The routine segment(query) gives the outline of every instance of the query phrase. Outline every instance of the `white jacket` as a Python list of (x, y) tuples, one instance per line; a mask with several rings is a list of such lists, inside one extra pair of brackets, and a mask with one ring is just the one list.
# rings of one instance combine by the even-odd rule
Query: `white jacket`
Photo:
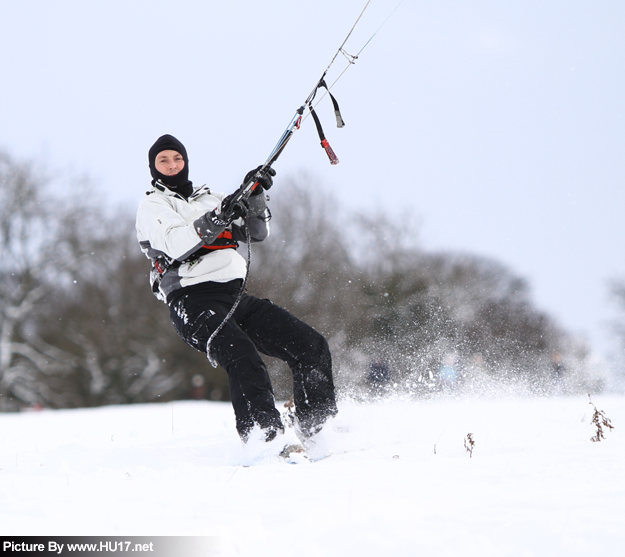
[[(137, 237), (144, 254), (154, 262), (163, 255), (173, 264), (163, 276), (156, 294), (158, 298), (164, 301), (171, 292), (184, 287), (210, 281), (222, 283), (246, 277), (246, 260), (233, 248), (215, 250), (189, 262), (184, 261), (205, 245), (195, 230), (193, 223), (206, 213), (220, 207), (225, 195), (213, 192), (206, 186), (195, 189), (188, 199), (164, 187), (157, 183), (142, 199), (138, 208), (136, 222)], [(249, 228), (252, 242), (262, 241), (269, 235), (268, 210), (264, 215), (245, 220), (240, 219), (228, 227), (236, 241), (246, 241), (245, 226)]]

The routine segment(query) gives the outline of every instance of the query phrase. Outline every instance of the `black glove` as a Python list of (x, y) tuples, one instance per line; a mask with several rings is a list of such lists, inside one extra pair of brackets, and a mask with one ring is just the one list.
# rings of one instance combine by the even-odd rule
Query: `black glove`
[(222, 214), (218, 215), (213, 210), (194, 221), (194, 227), (197, 234), (204, 242), (207, 246), (213, 243), (218, 236), (222, 233), (231, 222), (224, 218)]
[[(273, 183), (272, 177), (276, 175), (276, 171), (270, 167), (266, 167), (260, 174), (257, 180), (259, 184), (262, 188), (257, 187), (253, 190), (252, 195), (256, 195), (260, 194), (264, 190), (268, 190), (272, 187)], [(247, 183), (263, 166), (261, 165), (247, 173), (244, 179), (243, 184)]]
[(244, 201), (240, 201), (232, 206), (232, 199), (234, 196), (234, 192), (225, 197), (222, 202), (221, 207), (221, 213), (229, 223), (239, 218), (245, 218), (247, 214), (247, 208)]

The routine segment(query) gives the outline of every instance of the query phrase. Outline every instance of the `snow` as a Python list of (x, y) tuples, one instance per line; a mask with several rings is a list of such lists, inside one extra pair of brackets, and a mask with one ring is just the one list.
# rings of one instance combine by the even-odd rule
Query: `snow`
[[(597, 429), (590, 423), (593, 411), (587, 397), (390, 400), (366, 403), (342, 402), (339, 415), (322, 433), (311, 455), (332, 454), (327, 459), (290, 465), (275, 456), (285, 443), (296, 439), (290, 429), (281, 440), (268, 444), (253, 439), (244, 447), (236, 435), (232, 410), (227, 403), (196, 401), (69, 410), (47, 410), (0, 415), (0, 531), (1, 535), (80, 536), (217, 536), (218, 548), (211, 555), (277, 555), (447, 556), (622, 555), (625, 544), (625, 397), (618, 395), (596, 395), (592, 401), (615, 425), (599, 444), (589, 441)], [(463, 445), (469, 432), (476, 443), (471, 457)]]

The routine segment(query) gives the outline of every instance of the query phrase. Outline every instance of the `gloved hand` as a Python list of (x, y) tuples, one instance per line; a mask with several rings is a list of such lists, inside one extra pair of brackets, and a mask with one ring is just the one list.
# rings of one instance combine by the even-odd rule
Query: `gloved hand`
[(247, 215), (245, 216), (248, 218), (253, 217), (257, 217), (262, 216), (265, 212), (267, 208), (266, 201), (266, 197), (263, 188), (257, 186), (256, 190), (259, 190), (262, 195), (258, 194), (252, 194), (246, 202)]
[[(225, 197), (222, 203), (222, 215), (229, 224), (233, 221), (239, 218), (244, 218), (260, 216), (264, 213), (267, 206), (265, 196), (254, 193), (248, 199), (239, 201), (231, 207), (231, 200), (234, 194), (231, 194)], [(258, 193), (264, 193), (263, 187), (257, 187)]]
[(224, 215), (217, 215), (215, 211), (213, 210), (194, 221), (194, 228), (199, 237), (203, 240), (204, 244), (208, 246), (213, 243), (218, 236), (224, 231), (231, 221), (220, 218)]
[[(273, 183), (272, 177), (276, 175), (276, 171), (270, 167), (266, 167), (261, 173), (257, 180), (261, 187), (256, 186), (251, 195), (256, 195), (260, 194), (264, 190), (268, 190), (272, 187)], [(247, 183), (263, 166), (261, 165), (247, 173), (244, 179), (243, 184)]]
[(247, 214), (247, 207), (244, 201), (240, 201), (232, 206), (232, 199), (234, 196), (234, 192), (224, 198), (221, 204), (221, 214), (225, 217), (229, 224), (234, 220), (241, 218), (245, 218)]

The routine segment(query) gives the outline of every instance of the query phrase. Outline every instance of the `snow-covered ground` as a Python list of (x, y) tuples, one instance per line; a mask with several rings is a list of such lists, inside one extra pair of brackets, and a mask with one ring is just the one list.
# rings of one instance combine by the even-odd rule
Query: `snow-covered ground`
[[(0, 534), (56, 536), (219, 536), (219, 549), (210, 555), (385, 556), (621, 556), (625, 550), (625, 397), (612, 395), (592, 397), (614, 426), (601, 443), (589, 441), (597, 429), (590, 424), (593, 409), (586, 396), (562, 398), (449, 399), (340, 404), (340, 414), (322, 435), (316, 452), (333, 454), (327, 459), (290, 465), (275, 456), (283, 443), (241, 445), (236, 434), (230, 404), (196, 401), (77, 410), (28, 412), (0, 415)], [(471, 458), (465, 447), (465, 440), (470, 432), (475, 444)], [(295, 440), (291, 429), (284, 437)]]

